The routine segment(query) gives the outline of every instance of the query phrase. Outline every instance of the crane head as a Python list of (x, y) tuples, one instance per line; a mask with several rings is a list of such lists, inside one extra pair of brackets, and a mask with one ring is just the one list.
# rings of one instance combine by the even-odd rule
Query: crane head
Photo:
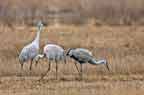
[(71, 51), (72, 50), (75, 48), (69, 48), (66, 53), (66, 56), (72, 56)]
[(40, 31), (41, 31), (44, 25), (43, 24), (41, 20), (39, 22), (38, 20), (37, 26)]
[(109, 72), (110, 70), (110, 69), (108, 65), (108, 61), (106, 59), (102, 59), (98, 61), (98, 64), (104, 64), (108, 70)]
[(36, 63), (35, 65), (36, 67), (40, 59), (44, 58), (45, 57), (47, 56), (44, 54), (39, 54), (34, 58), (35, 63)]

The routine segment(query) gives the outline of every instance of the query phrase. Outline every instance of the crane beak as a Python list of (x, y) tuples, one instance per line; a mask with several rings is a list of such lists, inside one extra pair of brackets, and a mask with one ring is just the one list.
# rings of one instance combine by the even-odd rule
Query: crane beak
[(106, 62), (106, 64), (105, 64), (107, 69), (108, 69), (109, 72), (110, 70), (110, 69), (108, 65), (108, 62)]

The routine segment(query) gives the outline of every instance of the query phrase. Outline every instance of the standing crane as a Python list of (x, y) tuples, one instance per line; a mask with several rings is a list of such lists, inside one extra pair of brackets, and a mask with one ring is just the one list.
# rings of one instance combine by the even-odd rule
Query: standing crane
[(42, 73), (41, 79), (45, 78), (44, 77), (44, 75), (45, 77), (50, 70), (51, 66), (51, 61), (55, 61), (56, 65), (56, 78), (57, 80), (58, 68), (58, 61), (64, 61), (62, 62), (66, 63), (66, 57), (64, 51), (64, 50), (61, 46), (54, 44), (48, 44), (46, 45), (45, 45), (43, 50), (43, 54), (40, 54), (36, 56), (34, 60), (36, 61), (36, 65), (38, 63), (39, 59), (43, 58), (47, 58), (48, 62), (49, 62), (49, 66), (47, 70), (43, 75)]
[[(79, 48), (73, 49), (75, 48), (71, 48), (67, 51), (66, 55), (75, 60), (75, 64), (76, 68), (80, 75), (80, 76), (82, 80), (82, 70), (83, 72), (82, 68), (82, 64), (88, 63), (93, 65), (97, 65), (102, 64), (106, 65), (107, 69), (110, 70), (107, 62), (105, 59), (101, 60), (97, 60), (93, 57), (92, 53), (88, 50), (83, 48)], [(78, 69), (77, 62), (80, 63), (80, 70)]]
[(24, 47), (21, 51), (19, 55), (19, 61), (21, 65), (22, 70), (23, 68), (23, 64), (28, 61), (30, 60), (30, 68), (29, 66), (30, 71), (32, 68), (33, 59), (36, 57), (39, 52), (39, 47), (40, 33), (42, 31), (43, 27), (43, 25), (41, 21), (39, 21), (37, 25), (38, 29), (35, 39), (29, 44)]

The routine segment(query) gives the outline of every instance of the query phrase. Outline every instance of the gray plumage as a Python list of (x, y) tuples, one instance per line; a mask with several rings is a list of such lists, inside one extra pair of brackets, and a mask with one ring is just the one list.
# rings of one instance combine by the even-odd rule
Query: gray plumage
[[(83, 48), (78, 48), (74, 49), (69, 49), (66, 55), (70, 57), (79, 63), (80, 63), (81, 66), (80, 71), (80, 75), (82, 79), (82, 64), (88, 63), (94, 65), (105, 64), (108, 70), (109, 70), (108, 64), (106, 60), (105, 59), (101, 60), (97, 60), (93, 57), (92, 53), (88, 50)], [(79, 71), (79, 70), (76, 63), (75, 64), (75, 65), (78, 71)]]
[(39, 51), (39, 46), (40, 32), (42, 31), (43, 25), (41, 21), (39, 23), (38, 21), (38, 26), (37, 24), (38, 28), (37, 34), (34, 40), (29, 44), (24, 47), (21, 51), (19, 55), (19, 61), (21, 65), (21, 68), (23, 68), (23, 64), (28, 61), (30, 60), (31, 61), (30, 68), (29, 67), (30, 71), (32, 67), (32, 62), (34, 58), (35, 58)]
[(45, 73), (41, 76), (41, 80), (50, 70), (50, 67), (51, 61), (55, 61), (56, 63), (56, 79), (57, 77), (58, 63), (60, 61), (64, 61), (66, 64), (66, 57), (64, 51), (64, 49), (58, 45), (52, 44), (49, 44), (45, 45), (43, 50), (43, 54), (40, 54), (35, 57), (36, 64), (37, 62), (38, 64), (38, 60), (41, 58), (47, 58), (48, 62), (49, 62), (49, 66), (46, 72), (47, 73)]

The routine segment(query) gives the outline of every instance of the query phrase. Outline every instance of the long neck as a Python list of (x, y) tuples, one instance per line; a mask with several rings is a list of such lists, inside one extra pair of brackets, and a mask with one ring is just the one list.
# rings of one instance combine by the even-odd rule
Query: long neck
[(110, 70), (110, 69), (107, 62), (105, 61), (107, 60), (100, 60), (96, 61), (93, 57), (93, 59), (89, 61), (89, 63), (94, 65), (105, 64), (105, 65), (108, 70), (109, 72)]
[(40, 34), (41, 30), (39, 28), (36, 35), (36, 36), (34, 40), (34, 42), (38, 43), (39, 45)]
[(95, 60), (94, 58), (90, 60), (89, 63), (94, 65), (105, 64), (106, 64), (106, 60)]
[(104, 60), (100, 60), (96, 61), (96, 64), (106, 64), (106, 61)]
[(44, 58), (44, 55), (43, 54), (39, 54), (33, 59), (38, 62), (40, 59)]

